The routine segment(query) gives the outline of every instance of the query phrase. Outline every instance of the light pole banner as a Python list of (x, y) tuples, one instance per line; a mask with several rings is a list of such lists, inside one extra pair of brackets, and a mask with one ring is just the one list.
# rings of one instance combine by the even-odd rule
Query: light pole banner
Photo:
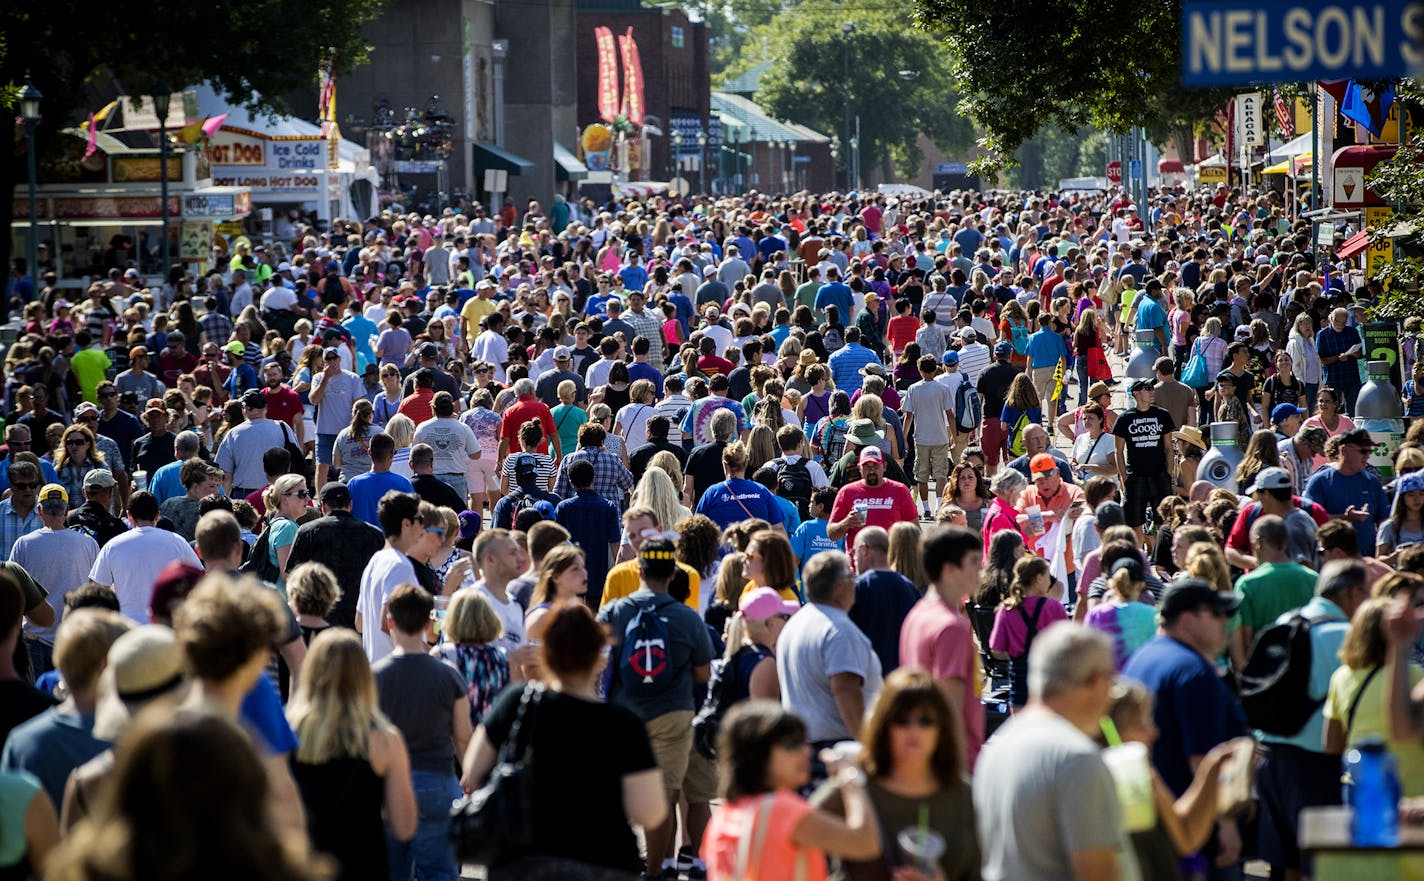
[(1254, 148), (1265, 144), (1265, 134), (1261, 94), (1257, 92), (1237, 94), (1235, 119), (1238, 129), (1238, 143), (1245, 147)]
[(597, 94), (597, 105), (600, 118), (606, 122), (614, 122), (620, 109), (618, 71), (618, 53), (613, 34), (608, 27), (596, 27), (595, 31), (598, 65)]
[(622, 54), (624, 81), (624, 110), (629, 122), (636, 126), (643, 125), (645, 107), (644, 82), (639, 52), (633, 33), (633, 29), (630, 25), (626, 34), (619, 37)]

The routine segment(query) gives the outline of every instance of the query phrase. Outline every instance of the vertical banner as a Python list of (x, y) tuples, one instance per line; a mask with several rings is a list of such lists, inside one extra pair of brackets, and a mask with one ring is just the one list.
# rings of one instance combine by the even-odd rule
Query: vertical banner
[(597, 104), (599, 116), (605, 122), (615, 121), (620, 108), (618, 73), (618, 52), (611, 29), (604, 27), (596, 27), (595, 34), (598, 61)]
[(1254, 148), (1265, 144), (1265, 136), (1262, 102), (1260, 92), (1239, 94), (1236, 98), (1236, 120), (1240, 145), (1246, 148)]
[(322, 66), (320, 73), (319, 117), (321, 121), (322, 137), (327, 140), (328, 166), (333, 171), (339, 167), (339, 153), (338, 148), (341, 137), (336, 115), (335, 99), (334, 59), (329, 56)]
[(626, 33), (618, 38), (622, 52), (624, 83), (623, 107), (626, 116), (633, 125), (639, 126), (643, 124), (645, 108), (644, 95), (644, 83), (639, 52), (633, 33), (633, 29), (630, 25)]
[[(1393, 261), (1393, 239), (1386, 238), (1376, 242), (1371, 242), (1366, 251), (1366, 278), (1372, 278), (1388, 263)], [(1388, 226), (1394, 211), (1389, 207), (1368, 207), (1364, 209), (1365, 227), (1374, 230), (1378, 230)]]

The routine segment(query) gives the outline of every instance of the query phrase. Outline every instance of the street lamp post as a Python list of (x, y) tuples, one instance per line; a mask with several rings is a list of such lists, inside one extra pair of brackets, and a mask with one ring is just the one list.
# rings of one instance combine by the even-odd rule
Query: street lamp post
[[(843, 42), (844, 78), (846, 93), (849, 98), (850, 86), (850, 37), (856, 30), (854, 22), (843, 22), (841, 28), (844, 38)], [(851, 112), (850, 101), (847, 99), (844, 110), (844, 126), (845, 136), (842, 143), (848, 144), (852, 143), (851, 124)], [(851, 189), (851, 162), (849, 152), (845, 157), (845, 168), (847, 189)]]
[[(28, 269), (30, 276), (32, 297), (38, 294), (37, 168), (35, 142), (35, 130), (38, 124), (40, 102), (43, 96), (33, 85), (28, 72), (19, 95), (21, 112), (26, 142), (28, 181), (29, 223), (28, 248)], [(0, 323), (8, 321), (8, 297), (0, 296)]]
[(162, 229), (161, 256), (161, 274), (166, 278), (171, 264), (170, 245), (170, 221), (168, 195), (168, 142), (166, 124), (169, 116), (171, 89), (166, 83), (159, 83), (153, 98), (154, 110), (159, 122), (160, 132), (160, 186)]
[(682, 137), (679, 131), (674, 130), (671, 137), (673, 148), (673, 159), (672, 163), (674, 179), (680, 177), (681, 171), (681, 149)]
[(708, 137), (705, 131), (699, 131), (696, 137), (699, 153), (699, 192), (706, 194), (706, 172), (705, 168), (706, 158), (706, 148), (708, 141)]
[(797, 142), (794, 140), (788, 142), (790, 161), (790, 184), (788, 190), (790, 192), (795, 192), (799, 189), (797, 180), (796, 157)]

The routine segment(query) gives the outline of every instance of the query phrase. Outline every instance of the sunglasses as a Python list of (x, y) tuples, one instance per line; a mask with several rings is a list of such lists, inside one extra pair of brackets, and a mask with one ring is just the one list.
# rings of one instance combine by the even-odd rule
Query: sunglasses
[(444, 528), (436, 527), (425, 527), (425, 531), (436, 535), (443, 539), (445, 532)]
[(308, 490), (304, 489), (301, 489), (295, 492), (284, 494), (290, 497), (293, 496), (305, 500), (310, 498), (310, 494)]
[[(13, 439), (8, 442), (10, 447), (25, 446), (31, 446), (32, 441), (28, 439), (23, 440), (17, 439)], [(1401, 473), (1407, 473), (1406, 471)]]
[(938, 721), (931, 715), (927, 713), (918, 714), (904, 714), (896, 716), (891, 720), (891, 724), (898, 727), (938, 728)]
[(39, 488), (40, 483), (36, 482), (12, 482), (11, 485), (12, 489), (16, 491), (24, 491), (35, 490)]
[(71, 438), (65, 442), (65, 447), (78, 447), (88, 445), (89, 441), (83, 438)]

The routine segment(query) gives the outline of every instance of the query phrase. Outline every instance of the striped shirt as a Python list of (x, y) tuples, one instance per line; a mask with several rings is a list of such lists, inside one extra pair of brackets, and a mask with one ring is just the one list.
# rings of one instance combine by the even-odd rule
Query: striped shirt
[(992, 358), (989, 347), (978, 342), (965, 345), (959, 350), (959, 368), (969, 381), (976, 384), (981, 373), (990, 365)]
[(862, 384), (860, 370), (869, 364), (880, 363), (879, 357), (869, 349), (857, 343), (849, 343), (830, 356), (828, 361), (836, 388), (850, 392), (860, 388)]

